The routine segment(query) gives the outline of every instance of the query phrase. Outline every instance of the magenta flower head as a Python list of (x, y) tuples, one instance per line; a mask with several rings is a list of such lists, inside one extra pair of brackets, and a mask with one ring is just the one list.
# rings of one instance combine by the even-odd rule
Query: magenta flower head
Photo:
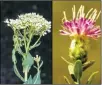
[(98, 39), (96, 38), (100, 37), (101, 33), (100, 26), (97, 26), (95, 25), (96, 21), (99, 17), (101, 12), (98, 13), (96, 9), (91, 8), (87, 13), (86, 15), (84, 12), (84, 7), (85, 6), (81, 5), (77, 13), (76, 14), (75, 4), (72, 9), (73, 19), (69, 21), (69, 19), (68, 21), (66, 15), (65, 11), (63, 12), (64, 16), (64, 18), (62, 20), (63, 26), (62, 24), (63, 30), (60, 30), (60, 34), (63, 35), (68, 35), (74, 37), (82, 37), (80, 38), (84, 37), (88, 37), (94, 39)]
[[(64, 13), (63, 11), (64, 17), (62, 20), (62, 28), (64, 29), (60, 30), (60, 34), (63, 35), (67, 35), (71, 37), (71, 43), (69, 49), (69, 56), (72, 60), (74, 62), (70, 63), (71, 62), (67, 61), (68, 65), (68, 69), (71, 76), (74, 81), (75, 84), (81, 84), (81, 80), (83, 72), (88, 68), (93, 65), (95, 61), (93, 60), (88, 60), (88, 56), (89, 42), (89, 38), (96, 39), (98, 39), (101, 35), (101, 31), (100, 26), (98, 26), (96, 25), (96, 21), (99, 17), (101, 12), (97, 12), (97, 10), (92, 8), (85, 14), (84, 10), (84, 6), (82, 4), (80, 7), (78, 11), (79, 12), (76, 12), (75, 5), (74, 5), (72, 9), (72, 13), (73, 19), (71, 20), (67, 20), (66, 14), (64, 10)], [(87, 84), (91, 84), (93, 78), (93, 74), (94, 76), (99, 71), (95, 72), (91, 75), (87, 81), (86, 85)], [(64, 77), (67, 82), (68, 80), (68, 84), (70, 84), (68, 78), (66, 77)], [(62, 56), (61, 58), (66, 62), (66, 58), (65, 60)]]

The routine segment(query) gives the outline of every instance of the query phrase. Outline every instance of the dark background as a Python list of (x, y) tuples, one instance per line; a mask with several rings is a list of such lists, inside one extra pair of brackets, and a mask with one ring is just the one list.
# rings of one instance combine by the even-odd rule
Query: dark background
[[(27, 13), (34, 12), (39, 13), (39, 14), (44, 16), (44, 18), (45, 18), (49, 21), (51, 21), (52, 14), (51, 11), (51, 7), (52, 9), (51, 4), (53, 4), (49, 1), (1, 1), (0, 8), (1, 6), (1, 16), (0, 23), (1, 23), (0, 25), (1, 29), (0, 27), (1, 40), (0, 38), (1, 46), (1, 75), (0, 79), (2, 84), (17, 84), (22, 83), (21, 81), (15, 74), (12, 67), (13, 67), (12, 59), (11, 55), (12, 57), (13, 42), (12, 38), (13, 34), (13, 32), (11, 28), (7, 26), (8, 25), (3, 22), (6, 18), (13, 19), (18, 17), (16, 16), (23, 13)], [(52, 48), (51, 44), (52, 42), (51, 33), (47, 34), (46, 36), (42, 37), (41, 41), (41, 45), (33, 50), (32, 49), (31, 53), (34, 57), (36, 54), (40, 55), (42, 60), (43, 60), (44, 63), (41, 69), (41, 76), (42, 84), (51, 84), (52, 82), (52, 54), (51, 56), (52, 52), (51, 50)], [(32, 69), (31, 73), (34, 74), (36, 73), (36, 69)], [(19, 70), (22, 74), (22, 70), (21, 67), (19, 67)], [(17, 61), (20, 62), (20, 60), (19, 56), (17, 56), (19, 60)], [(18, 66), (21, 66), (21, 63), (18, 63)]]

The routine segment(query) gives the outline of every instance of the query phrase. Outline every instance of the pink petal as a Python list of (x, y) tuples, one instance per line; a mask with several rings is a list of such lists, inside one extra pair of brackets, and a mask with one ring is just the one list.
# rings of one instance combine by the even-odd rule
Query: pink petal
[(80, 30), (81, 29), (77, 28), (77, 34), (80, 34)]
[(59, 30), (61, 35), (70, 35), (70, 33), (66, 31), (62, 30)]
[(64, 26), (67, 28), (71, 28), (71, 22), (67, 22), (69, 21), (65, 22), (64, 21)]
[(72, 25), (72, 23), (67, 21), (68, 22), (64, 22), (64, 27), (67, 28), (68, 31), (73, 32)]

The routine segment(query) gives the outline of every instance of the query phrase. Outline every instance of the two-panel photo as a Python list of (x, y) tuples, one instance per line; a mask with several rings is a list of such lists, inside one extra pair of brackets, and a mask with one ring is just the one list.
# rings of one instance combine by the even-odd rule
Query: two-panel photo
[(1, 1), (0, 2), (1, 9), (0, 28), (0, 45), (1, 49), (0, 54), (0, 58), (1, 62), (0, 67), (0, 84), (24, 84), (28, 85), (30, 84), (35, 85), (39, 84), (39, 85), (43, 84), (44, 85), (48, 84), (53, 85), (102, 85), (102, 30), (102, 12), (101, 14), (102, 6), (102, 1), (100, 0), (45, 0), (3, 0)]

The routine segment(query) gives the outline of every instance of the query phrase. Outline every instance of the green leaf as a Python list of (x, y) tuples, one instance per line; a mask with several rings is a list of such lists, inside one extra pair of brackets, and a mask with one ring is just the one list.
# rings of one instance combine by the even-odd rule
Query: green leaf
[[(42, 36), (41, 34), (38, 39), (36, 40), (36, 42), (30, 47), (30, 50), (40, 45), (41, 42), (39, 42)], [(39, 43), (38, 42), (39, 42)]]
[(91, 84), (93, 79), (96, 73), (97, 75), (98, 72), (97, 70), (97, 72), (93, 72), (90, 76), (86, 84)]
[(18, 70), (16, 65), (13, 66), (15, 74), (24, 82), (24, 79), (20, 74)]
[(22, 63), (23, 67), (23, 72), (27, 71), (25, 70), (29, 71), (31, 67), (34, 63), (34, 60), (30, 53), (28, 53), (26, 58), (24, 59)]
[(30, 50), (36, 47), (40, 46), (41, 42), (38, 43), (37, 41), (37, 43), (31, 46), (30, 49)]
[(33, 84), (32, 80), (32, 76), (30, 75), (28, 79), (24, 84)]
[(80, 83), (80, 79), (82, 75), (82, 64), (81, 60), (77, 60), (75, 63), (74, 70), (74, 74), (76, 78), (78, 83)]
[(74, 81), (75, 83), (77, 81), (74, 74), (74, 65), (70, 64), (68, 66), (69, 73)]
[(33, 77), (33, 84), (41, 84), (40, 71), (36, 72), (38, 73)]
[(14, 64), (13, 66), (15, 74), (23, 81), (24, 81), (24, 79), (20, 74), (18, 70), (16, 65), (17, 61), (15, 53), (15, 49), (13, 49), (12, 52), (12, 60)]
[(42, 61), (39, 67), (40, 69), (42, 67), (43, 63), (43, 61)]
[(30, 76), (26, 82), (23, 84), (41, 84), (40, 71), (38, 71), (36, 75), (32, 78), (31, 74)]

